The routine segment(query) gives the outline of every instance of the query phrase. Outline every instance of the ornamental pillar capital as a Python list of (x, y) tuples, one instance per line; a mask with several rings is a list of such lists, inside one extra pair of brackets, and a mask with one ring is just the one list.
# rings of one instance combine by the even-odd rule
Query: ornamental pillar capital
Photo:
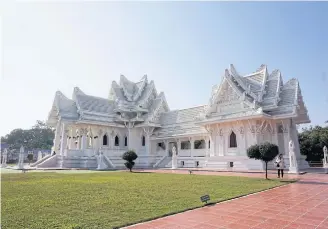
[(87, 128), (80, 128), (80, 134), (84, 136), (85, 135), (87, 134)]

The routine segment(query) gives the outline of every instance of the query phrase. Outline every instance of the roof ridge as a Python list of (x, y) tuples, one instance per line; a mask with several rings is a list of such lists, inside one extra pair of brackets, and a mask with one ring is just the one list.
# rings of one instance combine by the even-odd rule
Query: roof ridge
[(74, 92), (76, 92), (80, 95), (91, 97), (104, 100), (110, 101), (112, 101), (107, 98), (105, 98), (98, 96), (90, 95), (83, 92), (80, 88), (76, 87), (74, 88)]
[(172, 112), (173, 114), (173, 112), (185, 110), (192, 109), (200, 107), (208, 106), (205, 104), (205, 105), (201, 105), (193, 106), (188, 108), (176, 109), (164, 112), (161, 113), (165, 114), (163, 113), (168, 113)]
[(80, 88), (76, 86), (75, 88), (74, 86), (74, 93), (85, 94)]
[(262, 64), (255, 72), (244, 75), (243, 77), (247, 78), (251, 76), (253, 76), (257, 74), (263, 73), (263, 70), (264, 72), (267, 68), (267, 65), (266, 64)]
[(55, 98), (57, 95), (58, 97), (63, 98), (67, 100), (73, 100), (71, 99), (70, 99), (66, 96), (59, 90), (57, 90), (55, 94)]

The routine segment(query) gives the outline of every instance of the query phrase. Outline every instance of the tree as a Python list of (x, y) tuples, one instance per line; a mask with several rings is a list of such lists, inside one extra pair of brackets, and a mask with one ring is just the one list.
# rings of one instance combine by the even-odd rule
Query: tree
[(6, 142), (8, 145), (9, 149), (13, 149), (18, 150), (23, 145), (25, 149), (29, 150), (38, 149), (49, 149), (51, 148), (53, 144), (54, 134), (54, 130), (46, 125), (44, 122), (38, 120), (36, 124), (30, 129), (25, 130), (21, 129), (15, 129), (8, 134), (4, 137), (0, 138), (2, 142)]
[(251, 146), (247, 149), (247, 153), (248, 157), (252, 159), (259, 160), (263, 161), (265, 164), (265, 172), (266, 170), (265, 178), (268, 179), (267, 176), (267, 166), (268, 162), (272, 161), (279, 153), (279, 149), (277, 145), (268, 142), (264, 142), (266, 143), (256, 144)]
[(122, 157), (122, 159), (126, 161), (124, 164), (125, 164), (126, 168), (128, 168), (132, 173), (132, 169), (135, 164), (134, 159), (135, 161), (138, 157), (138, 155), (132, 150), (128, 150), (130, 151), (125, 152)]
[(323, 157), (323, 147), (326, 145), (328, 148), (328, 127), (315, 126), (315, 127), (310, 126), (309, 128), (303, 128), (303, 131), (298, 135), (299, 137), (300, 148), (301, 154), (306, 156), (306, 160), (309, 161), (321, 161)]
[(33, 159), (33, 153), (29, 153), (27, 156), (28, 161), (29, 159), (29, 165)]

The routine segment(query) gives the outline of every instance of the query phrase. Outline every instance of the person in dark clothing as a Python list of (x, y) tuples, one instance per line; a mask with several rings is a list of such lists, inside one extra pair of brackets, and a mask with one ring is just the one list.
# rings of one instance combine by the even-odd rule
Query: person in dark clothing
[(282, 153), (281, 155), (280, 153), (276, 159), (275, 164), (278, 171), (278, 178), (280, 178), (280, 174), (282, 179), (284, 175), (284, 161)]

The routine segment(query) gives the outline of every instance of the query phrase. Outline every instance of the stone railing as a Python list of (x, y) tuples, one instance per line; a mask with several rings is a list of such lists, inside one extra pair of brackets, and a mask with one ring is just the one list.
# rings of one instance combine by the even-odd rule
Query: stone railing
[(76, 149), (69, 149), (68, 151), (67, 149), (65, 156), (71, 157), (74, 156), (74, 157), (79, 156), (85, 156), (89, 157), (94, 156), (95, 152), (93, 149), (78, 150)]
[(124, 149), (102, 149), (99, 151), (103, 152), (104, 155), (108, 157), (120, 157), (128, 150)]
[(162, 156), (167, 156), (167, 154), (166, 150), (160, 150), (156, 151), (153, 155)]
[(206, 149), (180, 149), (178, 153), (178, 156), (183, 157), (205, 157), (206, 155)]

